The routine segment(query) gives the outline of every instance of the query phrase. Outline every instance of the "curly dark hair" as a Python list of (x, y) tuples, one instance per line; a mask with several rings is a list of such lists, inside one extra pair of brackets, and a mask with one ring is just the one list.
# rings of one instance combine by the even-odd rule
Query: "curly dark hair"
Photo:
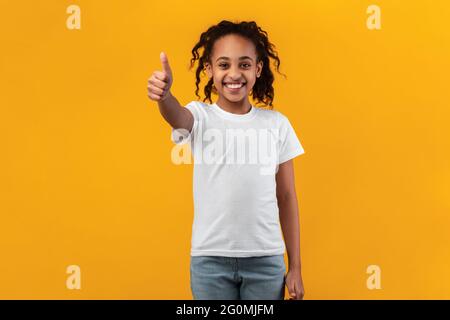
[[(202, 33), (199, 41), (192, 50), (192, 56), (189, 71), (194, 65), (197, 59), (199, 64), (196, 70), (196, 96), (200, 98), (199, 93), (200, 74), (205, 72), (205, 62), (210, 62), (211, 54), (215, 41), (224, 36), (230, 34), (234, 34), (242, 36), (253, 42), (255, 46), (257, 55), (257, 62), (262, 61), (263, 65), (262, 71), (260, 77), (256, 79), (252, 92), (252, 96), (255, 101), (273, 107), (274, 93), (274, 89), (272, 85), (274, 81), (274, 76), (271, 70), (269, 62), (269, 58), (273, 59), (277, 72), (281, 74), (286, 78), (286, 76), (279, 71), (280, 60), (273, 44), (269, 42), (267, 32), (261, 29), (254, 21), (236, 23), (224, 20), (219, 23), (210, 27), (207, 31)], [(212, 104), (211, 96), (211, 92), (216, 93), (213, 83), (213, 79), (209, 79), (209, 81), (204, 88), (205, 97), (203, 101), (209, 100)], [(203, 47), (202, 55), (197, 51)]]

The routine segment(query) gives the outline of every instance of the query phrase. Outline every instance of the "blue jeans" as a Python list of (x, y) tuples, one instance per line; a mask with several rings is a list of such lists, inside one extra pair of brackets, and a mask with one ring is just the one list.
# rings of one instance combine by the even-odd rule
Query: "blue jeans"
[(190, 279), (192, 295), (195, 300), (283, 300), (284, 296), (285, 278), (286, 268), (284, 260), (284, 255), (271, 255), (273, 256), (245, 257), (203, 256), (191, 256), (190, 267)]

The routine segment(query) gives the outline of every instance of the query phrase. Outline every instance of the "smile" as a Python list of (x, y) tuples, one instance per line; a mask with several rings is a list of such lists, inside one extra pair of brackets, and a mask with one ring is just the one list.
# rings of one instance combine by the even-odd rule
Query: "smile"
[(244, 87), (245, 83), (225, 83), (224, 86), (229, 89), (233, 90), (237, 90), (243, 87)]

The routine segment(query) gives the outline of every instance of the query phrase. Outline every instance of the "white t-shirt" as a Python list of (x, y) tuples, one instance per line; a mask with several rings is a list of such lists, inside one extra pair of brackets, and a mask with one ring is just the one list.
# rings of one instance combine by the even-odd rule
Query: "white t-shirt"
[(185, 106), (194, 115), (194, 124), (191, 132), (181, 129), (172, 131), (174, 142), (178, 144), (188, 143), (194, 160), (193, 186), (194, 208), (194, 219), (192, 229), (191, 256), (217, 256), (240, 257), (262, 256), (284, 254), (285, 246), (279, 222), (279, 211), (276, 194), (276, 173), (280, 164), (304, 153), (303, 148), (287, 117), (277, 111), (257, 108), (253, 106), (247, 114), (234, 114), (221, 109), (216, 103), (210, 104), (199, 101), (193, 101)]

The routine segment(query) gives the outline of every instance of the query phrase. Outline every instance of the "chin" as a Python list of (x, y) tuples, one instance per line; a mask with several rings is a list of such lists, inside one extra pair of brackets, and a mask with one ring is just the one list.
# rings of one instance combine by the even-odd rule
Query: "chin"
[(240, 101), (248, 96), (248, 94), (247, 92), (237, 95), (230, 94), (227, 92), (222, 92), (222, 95), (228, 99), (226, 100), (235, 101)]
[(233, 102), (237, 102), (241, 101), (245, 99), (245, 95), (241, 96), (229, 96), (225, 95), (225, 97), (228, 101)]

